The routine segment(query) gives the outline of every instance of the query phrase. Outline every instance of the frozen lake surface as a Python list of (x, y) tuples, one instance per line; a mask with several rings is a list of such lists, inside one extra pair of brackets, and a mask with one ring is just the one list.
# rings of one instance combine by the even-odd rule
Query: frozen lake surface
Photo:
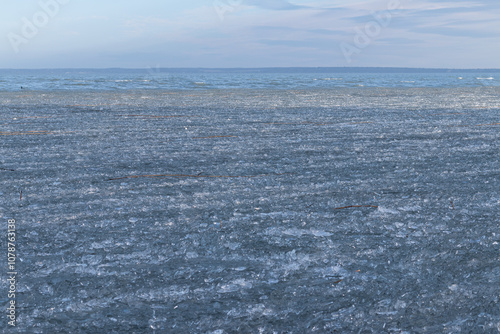
[[(500, 217), (499, 171), (500, 87), (421, 89), (376, 88), (266, 91), (256, 90), (74, 92), (0, 92), (1, 145), (0, 150), (2, 246), (6, 250), (7, 219), (16, 219), (18, 230), (18, 324), (11, 332), (28, 333), (431, 333), (498, 333), (500, 329)], [(0, 301), (7, 306), (6, 262), (4, 258)]]

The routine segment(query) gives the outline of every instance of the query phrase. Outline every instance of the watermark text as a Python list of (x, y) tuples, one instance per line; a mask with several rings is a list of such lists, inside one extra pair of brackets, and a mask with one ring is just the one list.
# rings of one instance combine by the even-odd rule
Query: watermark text
[(40, 10), (33, 14), (30, 20), (26, 17), (21, 17), (21, 28), (19, 33), (10, 32), (7, 36), (13, 50), (16, 54), (20, 52), (20, 46), (27, 43), (38, 35), (41, 29), (45, 27), (50, 21), (53, 18), (58, 14), (62, 5), (66, 5), (71, 0), (41, 0), (38, 2)]
[(9, 219), (7, 222), (7, 261), (8, 270), (7, 274), (8, 280), (8, 302), (7, 311), (8, 325), (14, 327), (16, 326), (16, 321), (17, 317), (16, 308), (17, 307), (16, 302), (17, 280), (16, 261), (17, 257), (16, 246), (16, 221), (13, 219)]

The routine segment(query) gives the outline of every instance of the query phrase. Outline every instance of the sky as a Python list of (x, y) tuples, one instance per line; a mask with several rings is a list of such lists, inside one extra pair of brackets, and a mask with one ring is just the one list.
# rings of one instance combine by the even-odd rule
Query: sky
[(245, 67), (373, 67), (478, 68), (500, 68), (500, 2), (496, 0), (477, 1), (425, 0), (328, 1), (318, 0), (134, 0), (32, 0), (14, 1), (0, 0), (0, 68), (114, 68), (197, 67), (220, 68)]

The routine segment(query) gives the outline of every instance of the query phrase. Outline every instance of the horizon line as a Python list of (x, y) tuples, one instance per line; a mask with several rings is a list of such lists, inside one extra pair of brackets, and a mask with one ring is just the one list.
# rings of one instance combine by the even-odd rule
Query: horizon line
[(469, 70), (490, 70), (499, 71), (500, 68), (457, 68), (435, 67), (405, 67), (383, 66), (276, 66), (254, 67), (171, 67), (150, 66), (146, 67), (61, 67), (59, 68), (55, 67), (33, 68), (0, 68), (0, 70), (130, 70), (159, 69), (182, 70), (255, 70), (278, 69), (355, 69), (383, 69), (406, 70), (444, 70), (448, 71)]

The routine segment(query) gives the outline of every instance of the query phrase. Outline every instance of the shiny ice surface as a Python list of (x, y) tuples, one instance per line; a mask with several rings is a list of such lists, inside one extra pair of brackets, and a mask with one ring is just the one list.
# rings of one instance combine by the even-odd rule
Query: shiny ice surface
[[(376, 88), (266, 91), (257, 90), (76, 92), (0, 92), (1, 147), (0, 152), (2, 234), (10, 217), (18, 223), (18, 327), (12, 332), (27, 333), (360, 333), (495, 333), (500, 330), (499, 145), (500, 88), (491, 87), (448, 89)], [(4, 260), (0, 301), (6, 306), (7, 298)]]

